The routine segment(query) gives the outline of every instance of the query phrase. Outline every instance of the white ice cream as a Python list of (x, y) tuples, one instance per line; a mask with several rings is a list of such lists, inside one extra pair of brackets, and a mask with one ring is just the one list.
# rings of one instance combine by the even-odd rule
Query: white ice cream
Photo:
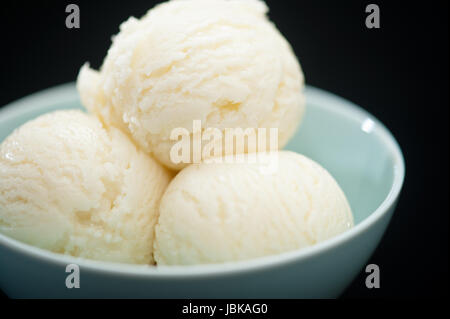
[(278, 155), (278, 170), (273, 174), (265, 174), (260, 163), (232, 164), (204, 164), (192, 165), (184, 169), (176, 176), (167, 189), (161, 201), (159, 222), (156, 227), (155, 259), (158, 264), (183, 265), (214, 263), (242, 260), (308, 247), (345, 231), (354, 225), (351, 210), (344, 194), (332, 176), (323, 168), (308, 158), (292, 152), (282, 151)]
[(152, 154), (162, 163), (171, 168), (180, 169), (187, 164), (174, 164), (169, 157), (171, 147), (176, 142), (169, 140), (172, 129), (182, 127), (192, 132), (192, 120), (201, 120), (203, 128), (279, 128), (279, 148), (283, 147), (296, 129), (304, 112), (303, 75), (296, 57), (288, 43), (266, 16), (268, 9), (262, 1), (252, 0), (191, 0), (187, 1), (170, 1), (157, 6), (140, 19), (131, 18), (121, 25), (120, 33), (116, 36), (100, 71), (94, 71), (86, 65), (81, 69), (78, 80), (78, 87), (83, 104), (92, 112), (98, 115), (104, 123), (118, 127), (129, 134), (145, 151)]
[(0, 232), (27, 243), (56, 252), (98, 260), (145, 264), (153, 262), (152, 247), (154, 236), (154, 226), (158, 217), (158, 205), (171, 176), (160, 164), (136, 148), (125, 135), (116, 129), (105, 130), (96, 118), (79, 111), (58, 111), (40, 117), (27, 123), (12, 133), (0, 146)]

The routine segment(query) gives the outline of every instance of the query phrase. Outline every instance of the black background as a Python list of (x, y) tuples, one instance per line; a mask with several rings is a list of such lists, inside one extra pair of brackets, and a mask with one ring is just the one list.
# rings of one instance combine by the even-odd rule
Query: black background
[[(373, 1), (381, 8), (381, 29), (366, 29), (365, 24), (365, 8), (370, 1), (299, 0), (293, 1), (267, 1), (270, 8), (270, 17), (290, 42), (300, 60), (308, 83), (340, 95), (360, 105), (380, 119), (392, 132), (403, 150), (406, 163), (406, 180), (396, 212), (381, 243), (369, 262), (381, 266), (381, 288), (369, 290), (364, 285), (365, 275), (362, 271), (344, 294), (343, 298), (364, 297), (400, 297), (443, 296), (443, 292), (448, 290), (448, 148), (448, 1)], [(80, 66), (88, 60), (95, 69), (99, 67), (110, 44), (110, 36), (118, 32), (118, 25), (131, 15), (141, 17), (156, 1), (18, 1), (2, 3), (0, 9), (1, 50), (0, 106), (32, 93), (59, 84), (75, 80)], [(70, 3), (79, 4), (81, 12), (81, 29), (69, 29), (65, 28), (65, 7)]]

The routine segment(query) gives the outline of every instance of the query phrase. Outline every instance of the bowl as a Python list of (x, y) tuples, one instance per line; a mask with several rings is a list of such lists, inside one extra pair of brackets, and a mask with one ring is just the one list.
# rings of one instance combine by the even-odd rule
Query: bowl
[[(335, 95), (313, 87), (306, 87), (307, 111), (301, 127), (286, 148), (303, 154), (313, 159), (330, 171), (345, 192), (354, 213), (355, 227), (338, 236), (304, 249), (246, 261), (221, 264), (190, 266), (162, 266), (132, 265), (94, 261), (54, 253), (25, 244), (0, 234), (0, 287), (9, 297), (20, 298), (197, 298), (336, 298), (363, 269), (380, 240), (391, 218), (403, 183), (405, 171), (403, 156), (397, 143), (389, 131), (374, 117), (357, 106)], [(44, 113), (59, 109), (82, 108), (74, 84), (70, 83), (34, 94), (11, 104), (0, 111), (0, 142), (23, 123)], [(80, 288), (67, 288), (66, 281), (72, 264), (79, 265)]]

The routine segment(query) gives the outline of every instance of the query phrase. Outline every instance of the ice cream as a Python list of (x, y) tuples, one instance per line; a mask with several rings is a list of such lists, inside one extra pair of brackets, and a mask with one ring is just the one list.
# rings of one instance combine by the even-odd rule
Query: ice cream
[(304, 80), (300, 66), (289, 44), (267, 17), (268, 8), (262, 1), (252, 0), (191, 0), (187, 1), (170, 1), (157, 6), (140, 19), (131, 18), (121, 25), (119, 34), (115, 36), (100, 71), (93, 71), (87, 64), (81, 69), (77, 84), (83, 104), (105, 123), (122, 129), (145, 151), (154, 155), (162, 164), (175, 169), (186, 167), (186, 163), (175, 164), (170, 157), (170, 150), (175, 142), (169, 138), (173, 128), (185, 128), (192, 132), (193, 120), (201, 120), (202, 128), (278, 128), (278, 144), (281, 149), (297, 128), (304, 111), (304, 97), (302, 92)]
[[(100, 70), (95, 72), (87, 63), (80, 70), (77, 86), (82, 102), (93, 115), (74, 110), (50, 113), (27, 123), (12, 133), (0, 146), (0, 232), (27, 243), (55, 252), (97, 260), (142, 264), (179, 265), (218, 263), (250, 259), (308, 247), (341, 233), (353, 226), (352, 212), (344, 194), (332, 176), (317, 163), (299, 154), (283, 151), (254, 153), (255, 163), (246, 154), (242, 163), (226, 163), (233, 153), (250, 152), (250, 147), (226, 149), (215, 157), (220, 163), (203, 157), (201, 164), (175, 163), (170, 153), (178, 141), (171, 136), (175, 129), (186, 128), (191, 145), (195, 136), (195, 123), (201, 121), (201, 133), (217, 130), (225, 137), (227, 129), (277, 129), (278, 149), (285, 145), (300, 123), (305, 107), (303, 92), (304, 82), (301, 68), (289, 44), (267, 17), (268, 7), (260, 0), (173, 0), (157, 6), (140, 19), (131, 18), (122, 24)], [(168, 168), (180, 171), (174, 179)], [(276, 168), (266, 161), (273, 158)]]
[[(184, 265), (216, 263), (244, 260), (298, 249), (310, 246), (341, 233), (352, 227), (353, 219), (350, 207), (343, 192), (330, 174), (318, 164), (302, 155), (281, 150), (278, 154), (278, 170), (271, 174), (264, 173), (261, 169), (261, 162), (236, 164), (216, 163), (192, 165), (184, 169), (176, 176), (167, 189), (161, 201), (159, 222), (156, 227), (156, 236), (154, 244), (155, 259), (159, 265)], [(259, 153), (258, 158), (266, 154)]]
[(153, 252), (154, 226), (158, 217), (158, 205), (171, 176), (158, 162), (136, 148), (132, 142), (118, 129), (105, 129), (99, 120), (80, 111), (60, 111), (44, 115), (23, 125), (12, 133), (0, 146), (0, 232), (27, 243), (56, 252), (98, 260), (145, 264), (153, 262)]

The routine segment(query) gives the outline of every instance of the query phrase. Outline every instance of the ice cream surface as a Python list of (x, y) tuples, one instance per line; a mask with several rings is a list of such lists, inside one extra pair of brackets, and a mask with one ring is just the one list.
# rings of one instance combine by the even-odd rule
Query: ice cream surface
[(139, 20), (133, 17), (121, 25), (119, 34), (115, 36), (100, 71), (93, 71), (87, 64), (81, 68), (77, 83), (83, 104), (92, 112), (98, 115), (104, 123), (118, 127), (128, 134), (147, 152), (153, 154), (162, 164), (175, 169), (186, 167), (186, 163), (175, 164), (170, 157), (170, 150), (175, 142), (169, 138), (173, 128), (185, 128), (192, 132), (193, 120), (200, 120), (203, 128), (278, 128), (278, 144), (281, 149), (295, 131), (304, 112), (304, 79), (299, 63), (289, 44), (267, 17), (268, 9), (264, 2), (256, 0), (177, 0), (159, 4)]
[(69, 110), (49, 113), (27, 123), (13, 132), (0, 146), (0, 232), (27, 243), (56, 252), (98, 260), (145, 264), (153, 262), (153, 252), (154, 226), (158, 217), (158, 206), (162, 195), (172, 175), (156, 161), (135, 147), (128, 137), (116, 128), (105, 129), (99, 120), (80, 111)]
[[(156, 227), (156, 233), (154, 253), (157, 264), (176, 265), (184, 265), (216, 263), (244, 260), (298, 249), (310, 246), (344, 232), (353, 226), (353, 219), (351, 209), (343, 192), (337, 183), (327, 171), (315, 162), (299, 154), (281, 150), (278, 154), (278, 169), (269, 175), (261, 169), (263, 161), (230, 164), (222, 163), (196, 164), (183, 169), (172, 181), (161, 200), (159, 221)], [(261, 152), (258, 157), (266, 155)]]

